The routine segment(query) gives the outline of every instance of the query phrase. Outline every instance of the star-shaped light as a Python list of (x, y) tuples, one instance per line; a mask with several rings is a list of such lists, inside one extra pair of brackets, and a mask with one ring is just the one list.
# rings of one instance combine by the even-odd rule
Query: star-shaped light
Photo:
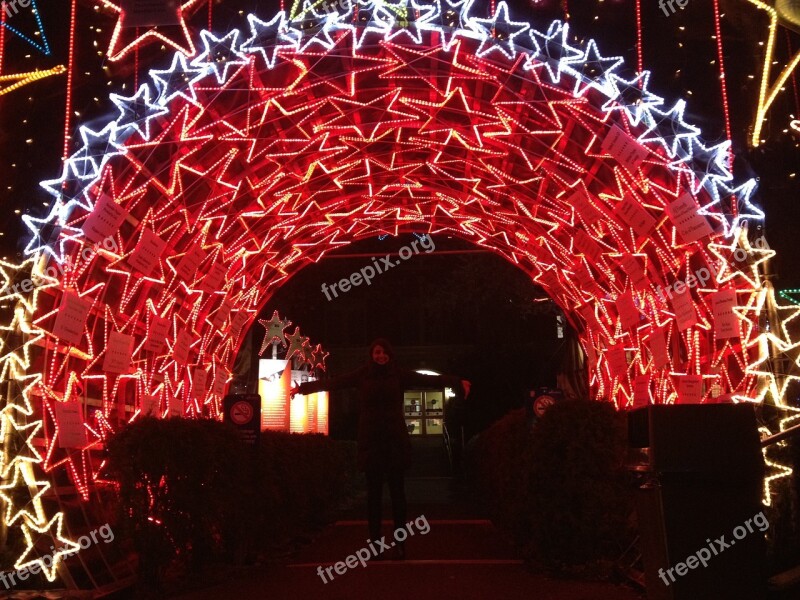
[(275, 310), (270, 320), (260, 319), (258, 321), (266, 330), (264, 338), (259, 352), (259, 356), (263, 355), (266, 349), (274, 343), (280, 343), (285, 349), (287, 346), (285, 336), (285, 330), (293, 323), (289, 320), (280, 318), (277, 310)]
[[(302, 9), (299, 14), (291, 18), (291, 25), (287, 33), (290, 37), (298, 39), (298, 46), (301, 53), (309, 49), (313, 51), (330, 50), (336, 43), (332, 34), (335, 30), (334, 24), (343, 19), (343, 15), (335, 11), (322, 15), (317, 14), (310, 0), (304, 0)], [(352, 8), (350, 4), (348, 14), (352, 17)]]
[(739, 277), (748, 283), (748, 287), (754, 290), (761, 288), (761, 276), (759, 266), (767, 261), (777, 253), (773, 250), (755, 248), (749, 244), (745, 230), (739, 229), (732, 237), (730, 245), (725, 245), (717, 243), (708, 243), (708, 250), (719, 259), (720, 268), (717, 273), (716, 279), (718, 283), (726, 283)]
[(312, 359), (313, 363), (313, 368), (321, 370), (326, 372), (326, 365), (325, 361), (330, 354), (329, 352), (324, 351), (321, 344), (317, 344), (313, 351)]
[(383, 0), (376, 0), (369, 2), (359, 2), (357, 15), (358, 25), (353, 25), (349, 17), (353, 13), (355, 3), (351, 4), (347, 12), (343, 14), (337, 14), (336, 18), (327, 22), (333, 30), (347, 30), (352, 33), (355, 50), (359, 49), (370, 34), (376, 34), (380, 36), (385, 36), (393, 29), (395, 18), (393, 12), (383, 9)]
[(569, 25), (560, 21), (552, 21), (546, 33), (542, 33), (535, 29), (531, 29), (529, 34), (539, 51), (536, 55), (530, 56), (523, 67), (529, 70), (543, 67), (549, 72), (551, 83), (559, 83), (563, 72), (568, 64), (576, 59), (583, 59), (584, 53), (578, 48), (569, 45)]
[[(38, 481), (34, 476), (32, 466), (28, 463), (21, 463), (16, 466), (13, 476), (9, 482), (0, 485), (0, 497), (5, 504), (4, 519), (5, 525), (9, 526), (22, 519), (37, 525), (42, 525), (46, 520), (44, 509), (42, 503), (42, 496), (50, 489), (51, 485), (48, 481)], [(27, 496), (28, 500), (21, 503), (17, 502), (19, 494)]]
[(120, 114), (116, 121), (118, 133), (132, 128), (145, 140), (150, 140), (151, 122), (158, 117), (163, 116), (169, 113), (168, 108), (154, 103), (152, 99), (152, 91), (150, 85), (142, 84), (135, 95), (126, 97), (111, 93), (110, 100), (118, 107)]
[(295, 355), (303, 356), (304, 346), (307, 346), (309, 342), (309, 338), (304, 336), (300, 333), (300, 328), (296, 326), (294, 333), (288, 336), (286, 336), (289, 342), (288, 348), (286, 354), (286, 360), (291, 361)]
[[(81, 546), (65, 537), (63, 531), (63, 513), (58, 512), (48, 523), (40, 527), (26, 522), (22, 524), (21, 528), (25, 539), (26, 547), (23, 553), (14, 565), (17, 571), (38, 564), (48, 581), (54, 581), (59, 563), (64, 559), (80, 551)], [(46, 556), (50, 557), (48, 561), (43, 560)]]
[(668, 111), (662, 111), (657, 108), (652, 108), (645, 120), (647, 127), (646, 131), (639, 136), (638, 141), (642, 143), (653, 142), (660, 144), (671, 158), (678, 156), (679, 152), (686, 153), (700, 133), (700, 129), (684, 121), (684, 115), (686, 104), (685, 100), (680, 100)]
[(603, 110), (610, 112), (623, 110), (632, 125), (638, 125), (649, 110), (655, 107), (662, 106), (664, 102), (663, 98), (649, 91), (649, 80), (651, 75), (649, 71), (643, 71), (630, 80), (625, 79), (615, 73), (609, 73), (608, 78), (609, 83), (614, 89), (609, 100), (603, 106)]
[(472, 17), (468, 19), (467, 25), (481, 35), (481, 43), (477, 53), (478, 57), (489, 56), (493, 52), (503, 53), (506, 57), (513, 59), (517, 53), (515, 46), (515, 38), (527, 31), (530, 27), (529, 23), (510, 21), (508, 11), (508, 7), (505, 1), (501, 1), (496, 8), (492, 18), (480, 18)]
[(98, 176), (107, 161), (113, 156), (128, 152), (117, 140), (117, 124), (113, 122), (107, 125), (98, 133), (85, 126), (80, 126), (80, 134), (83, 141), (83, 145), (80, 150), (71, 156), (68, 164), (75, 174), (84, 179), (92, 179)]
[(201, 31), (201, 39), (205, 50), (191, 62), (192, 66), (203, 68), (210, 68), (215, 74), (219, 84), (223, 84), (228, 80), (229, 72), (232, 68), (242, 67), (248, 63), (248, 58), (237, 46), (237, 41), (240, 34), (239, 29), (235, 29), (220, 38), (207, 31)]
[(585, 95), (589, 89), (595, 89), (610, 97), (617, 92), (611, 77), (612, 73), (624, 62), (622, 57), (605, 57), (601, 55), (594, 40), (589, 40), (584, 53), (581, 57), (568, 58), (564, 63), (566, 71), (576, 79), (573, 93), (576, 97)]
[(150, 75), (154, 82), (159, 93), (157, 103), (162, 106), (166, 106), (174, 99), (179, 96), (190, 101), (196, 101), (197, 97), (194, 84), (207, 75), (210, 67), (189, 65), (186, 56), (182, 54), (175, 54), (170, 67), (163, 70), (151, 70)]
[(252, 54), (259, 53), (263, 58), (268, 68), (274, 68), (280, 49), (294, 50), (298, 49), (301, 35), (299, 31), (290, 27), (284, 11), (279, 11), (271, 21), (265, 22), (252, 15), (247, 15), (250, 26), (251, 36), (241, 44), (240, 50)]
[(421, 45), (423, 32), (435, 30), (435, 26), (432, 22), (437, 13), (437, 7), (431, 4), (424, 3), (417, 3), (416, 0), (411, 0), (411, 9), (408, 5), (408, 0), (404, 0), (400, 5), (386, 4), (387, 8), (395, 12), (398, 16), (394, 24), (396, 28), (385, 36), (387, 41), (407, 39)]
[(137, 48), (149, 42), (160, 42), (187, 56), (193, 56), (195, 52), (195, 47), (186, 22), (187, 17), (201, 6), (203, 0), (183, 0), (183, 2), (174, 1), (172, 8), (167, 8), (166, 14), (161, 15), (162, 21), (168, 25), (148, 27), (141, 33), (138, 27), (128, 25), (132, 17), (123, 10), (121, 0), (100, 0), (102, 5), (118, 14), (118, 19), (113, 32), (107, 53), (109, 60), (113, 62), (119, 61)]
[(0, 416), (2, 420), (0, 427), (0, 442), (7, 446), (7, 450), (0, 454), (0, 478), (7, 478), (15, 466), (26, 463), (39, 463), (43, 460), (33, 441), (43, 425), (42, 420), (35, 420), (24, 425), (19, 424), (14, 416), (4, 411)]

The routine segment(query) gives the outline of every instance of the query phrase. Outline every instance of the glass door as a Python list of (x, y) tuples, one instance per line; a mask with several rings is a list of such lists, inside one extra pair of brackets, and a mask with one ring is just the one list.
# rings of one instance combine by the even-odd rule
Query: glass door
[(404, 411), (408, 430), (410, 435), (443, 435), (444, 399), (444, 391), (436, 391), (405, 391), (404, 396)]
[(424, 397), (425, 419), (425, 431), (426, 435), (443, 435), (443, 403), (444, 395), (443, 391), (430, 391), (423, 393)]

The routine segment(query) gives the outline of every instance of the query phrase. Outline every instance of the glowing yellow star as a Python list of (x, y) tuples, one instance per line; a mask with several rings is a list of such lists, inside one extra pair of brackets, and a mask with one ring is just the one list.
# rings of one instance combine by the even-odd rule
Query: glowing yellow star
[[(5, 517), (5, 525), (12, 525), (21, 518), (25, 518), (29, 521), (40, 526), (45, 523), (46, 517), (41, 499), (42, 495), (52, 486), (49, 482), (36, 480), (31, 463), (21, 463), (16, 466), (12, 481), (0, 486), (0, 497), (6, 504)], [(18, 494), (14, 494), (16, 490), (28, 495), (30, 499), (22, 503), (16, 503), (20, 507), (15, 510), (15, 496), (18, 500)]]
[[(42, 572), (49, 581), (54, 581), (59, 563), (64, 558), (80, 551), (80, 545), (64, 537), (62, 530), (63, 526), (63, 513), (58, 513), (47, 523), (41, 527), (23, 522), (21, 528), (26, 541), (26, 548), (15, 564), (15, 568), (19, 570), (30, 567), (38, 563)], [(50, 550), (54, 545), (56, 546), (50, 555)], [(41, 548), (41, 552), (36, 549)], [(54, 540), (56, 544), (52, 544)]]
[(37, 463), (42, 461), (42, 457), (34, 446), (32, 441), (42, 426), (41, 419), (25, 425), (19, 425), (14, 418), (7, 411), (0, 415), (2, 422), (0, 429), (0, 441), (7, 450), (0, 454), (0, 477), (7, 478), (12, 468), (16, 465), (22, 463)]

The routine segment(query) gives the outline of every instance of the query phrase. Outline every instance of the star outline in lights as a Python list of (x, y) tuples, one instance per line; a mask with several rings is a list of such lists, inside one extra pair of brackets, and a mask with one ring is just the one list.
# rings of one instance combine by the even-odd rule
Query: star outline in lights
[[(197, 96), (193, 85), (208, 75), (211, 67), (199, 67), (189, 64), (185, 55), (180, 53), (176, 53), (169, 68), (160, 70), (152, 69), (149, 74), (158, 92), (156, 103), (160, 106), (166, 106), (174, 99), (179, 96), (193, 103), (197, 101)], [(173, 85), (173, 79), (183, 75), (183, 81)], [(187, 88), (190, 95), (186, 94)]]
[[(643, 71), (630, 80), (625, 79), (616, 73), (609, 73), (609, 84), (614, 88), (609, 95), (610, 99), (603, 105), (603, 110), (610, 113), (619, 110), (624, 112), (633, 126), (639, 125), (646, 114), (652, 108), (663, 106), (664, 98), (649, 91), (650, 71)], [(640, 97), (630, 104), (623, 96), (628, 91), (632, 91)]]
[(286, 330), (292, 325), (292, 321), (288, 319), (282, 319), (279, 315), (278, 311), (274, 310), (272, 317), (268, 320), (259, 318), (258, 323), (265, 327), (265, 335), (258, 356), (262, 356), (267, 349), (275, 342), (280, 343), (285, 350), (287, 348), (286, 335)]
[[(436, 7), (430, 4), (424, 3), (417, 3), (416, 0), (410, 0), (414, 11), (419, 11), (420, 15), (410, 19), (406, 16), (401, 20), (396, 20), (394, 24), (398, 26), (396, 30), (389, 32), (386, 36), (386, 41), (391, 41), (395, 40), (401, 36), (407, 38), (417, 44), (422, 44), (422, 35), (424, 31), (432, 31), (436, 29), (431, 20), (437, 15)], [(408, 0), (404, 0), (403, 5), (404, 9), (407, 11)]]
[[(5, 525), (10, 526), (20, 519), (40, 526), (46, 522), (46, 516), (42, 505), (41, 498), (51, 487), (51, 483), (47, 481), (38, 481), (33, 475), (31, 468), (26, 468), (24, 464), (18, 464), (14, 470), (14, 474), (8, 483), (0, 484), (0, 498), (6, 503), (5, 518)], [(30, 500), (14, 512), (14, 502), (13, 491), (19, 489), (30, 492), (31, 487), (35, 489), (35, 493), (30, 494)], [(28, 508), (33, 504), (33, 512)]]
[(309, 338), (300, 334), (300, 328), (298, 325), (292, 334), (285, 337), (289, 343), (286, 353), (285, 360), (290, 361), (294, 358), (295, 355), (303, 356), (304, 349), (309, 343)]
[[(643, 120), (647, 128), (638, 138), (639, 143), (651, 142), (659, 144), (668, 154), (671, 159), (681, 155), (686, 155), (692, 144), (696, 142), (701, 132), (700, 128), (685, 122), (684, 115), (687, 104), (685, 100), (680, 99), (667, 111), (663, 111), (658, 108), (654, 107), (649, 111)], [(672, 129), (665, 134), (663, 130), (668, 127)]]
[[(51, 520), (41, 527), (25, 522), (21, 526), (26, 543), (26, 548), (15, 564), (15, 568), (19, 570), (30, 567), (38, 563), (42, 572), (49, 581), (54, 581), (60, 560), (73, 555), (81, 550), (81, 545), (65, 537), (63, 533), (63, 522), (64, 514), (60, 511)], [(50, 566), (45, 565), (44, 555), (25, 561), (36, 552), (37, 542), (33, 538), (33, 532), (43, 537), (47, 537), (63, 545), (56, 547), (49, 556)], [(50, 532), (55, 527), (55, 534)]]
[[(568, 40), (569, 32), (569, 24), (555, 19), (550, 25), (545, 34), (531, 27), (529, 35), (538, 49), (537, 54), (530, 56), (522, 67), (526, 70), (532, 70), (543, 67), (548, 71), (551, 83), (558, 84), (568, 62), (584, 56), (584, 52), (577, 48), (570, 45)], [(537, 38), (541, 38), (541, 44)]]
[[(118, 17), (106, 53), (109, 61), (115, 62), (119, 61), (139, 47), (148, 42), (153, 38), (187, 56), (192, 56), (197, 52), (186, 22), (187, 15), (201, 6), (202, 0), (184, 0), (176, 9), (177, 25), (171, 26), (179, 29), (182, 39), (177, 41), (173, 38), (159, 31), (157, 26), (153, 26), (142, 34), (138, 34), (138, 28), (125, 26), (126, 14), (120, 3), (107, 0), (99, 0), (102, 5), (113, 12), (117, 13)], [(122, 41), (124, 30), (133, 30), (136, 34), (132, 41)]]
[[(290, 27), (284, 11), (279, 11), (273, 19), (267, 22), (263, 21), (252, 14), (247, 17), (250, 29), (251, 36), (240, 44), (240, 51), (250, 54), (260, 54), (269, 69), (274, 69), (280, 49), (284, 48), (298, 50), (302, 35), (300, 31)], [(272, 44), (265, 46), (263, 42), (272, 38)], [(271, 54), (267, 53), (268, 47), (272, 50)]]
[[(145, 140), (149, 141), (151, 133), (151, 123), (154, 119), (167, 115), (169, 111), (168, 107), (152, 102), (152, 88), (147, 84), (142, 84), (134, 95), (129, 97), (122, 96), (114, 93), (110, 94), (110, 98), (119, 110), (120, 114), (116, 121), (118, 131), (124, 131), (128, 129), (134, 129)], [(144, 113), (140, 112), (143, 106)], [(142, 120), (144, 124), (142, 129)]]
[[(201, 38), (204, 48), (203, 52), (191, 61), (191, 66), (212, 70), (219, 84), (223, 85), (229, 78), (229, 70), (234, 67), (242, 67), (247, 65), (249, 61), (248, 57), (241, 51), (241, 46), (237, 46), (237, 41), (241, 32), (237, 29), (233, 29), (220, 38), (205, 30), (201, 32)], [(220, 61), (223, 65), (220, 70)]]
[[(514, 38), (530, 29), (530, 23), (510, 21), (508, 7), (505, 1), (501, 0), (496, 7), (494, 15), (488, 18), (469, 17), (466, 25), (480, 35), (481, 43), (476, 53), (478, 57), (488, 56), (494, 51), (498, 51), (510, 59), (514, 59), (517, 54), (514, 43)], [(499, 38), (494, 34), (498, 31), (508, 34), (509, 38), (505, 40)], [(493, 39), (491, 43), (487, 43), (489, 38)]]
[(70, 157), (69, 162), (73, 163), (73, 171), (78, 173), (76, 165), (80, 163), (89, 164), (94, 168), (92, 178), (96, 177), (110, 158), (114, 156), (127, 153), (127, 149), (122, 144), (117, 142), (117, 136), (118, 132), (116, 122), (112, 121), (99, 131), (95, 131), (86, 126), (81, 126), (79, 130), (83, 144), (78, 151)]
[[(565, 59), (563, 69), (575, 78), (575, 85), (573, 91), (574, 96), (578, 97), (583, 96), (592, 88), (608, 96), (614, 95), (617, 91), (611, 78), (615, 71), (625, 62), (621, 56), (607, 57), (601, 55), (594, 39), (590, 39), (587, 43), (583, 55)], [(585, 72), (592, 66), (599, 69), (599, 74), (595, 76)]]
[(28, 454), (22, 454), (18, 451), (13, 451), (13, 457), (6, 464), (6, 452), (0, 453), (0, 478), (6, 479), (15, 465), (25, 463), (41, 463), (43, 458), (32, 441), (44, 424), (41, 420), (35, 420), (22, 426), (8, 412), (0, 413), (0, 418), (2, 422), (0, 426), (0, 441), (5, 444), (9, 436), (16, 435), (22, 443), (21, 448), (28, 448)]

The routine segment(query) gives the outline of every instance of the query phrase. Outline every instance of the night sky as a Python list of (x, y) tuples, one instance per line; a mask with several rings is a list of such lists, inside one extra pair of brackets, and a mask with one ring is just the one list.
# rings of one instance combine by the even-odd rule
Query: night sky
[[(792, 77), (771, 110), (764, 134), (767, 143), (752, 151), (746, 142), (756, 103), (768, 18), (745, 0), (720, 0), (724, 49), (737, 177), (757, 177), (761, 180), (757, 200), (767, 214), (766, 232), (769, 245), (779, 253), (774, 263), (777, 289), (800, 287), (800, 268), (794, 259), (796, 244), (795, 224), (798, 220), (798, 179), (794, 174), (800, 166), (800, 138), (789, 130), (789, 122), (799, 114), (800, 96), (796, 79)], [(66, 74), (38, 81), (0, 97), (0, 208), (4, 216), (0, 246), (0, 257), (17, 260), (30, 237), (19, 217), (21, 213), (41, 215), (51, 202), (37, 182), (58, 176), (64, 141)], [(684, 97), (688, 102), (687, 118), (701, 129), (706, 143), (717, 143), (726, 139), (712, 0), (690, 0), (686, 8), (667, 17), (653, 0), (642, 1), (643, 63), (653, 73), (650, 88), (671, 103)], [(116, 18), (92, 0), (78, 0), (72, 131), (116, 110), (107, 98), (109, 93), (133, 94), (135, 77), (134, 56), (113, 64), (104, 57)], [(567, 5), (573, 32), (581, 38), (595, 37), (603, 54), (624, 56), (629, 73), (634, 72), (637, 58), (634, 0), (533, 0), (529, 3), (518, 0), (510, 2), (512, 18), (526, 19), (543, 29), (552, 18), (563, 17), (563, 5)], [(47, 55), (10, 31), (5, 32), (2, 75), (66, 65), (71, 1), (39, 0), (39, 9), (51, 56)], [(214, 31), (246, 26), (245, 15), (254, 9), (263, 16), (273, 15), (279, 3), (236, 0), (215, 0), (211, 17)], [(142, 49), (138, 57), (140, 78), (148, 66), (165, 67), (173, 51), (152, 44)], [(22, 9), (9, 23), (43, 49), (43, 40), (28, 9)], [(800, 35), (781, 28), (778, 38), (778, 62), (785, 62), (790, 50), (800, 49)], [(206, 3), (189, 19), (195, 33), (208, 24), (210, 14)]]

